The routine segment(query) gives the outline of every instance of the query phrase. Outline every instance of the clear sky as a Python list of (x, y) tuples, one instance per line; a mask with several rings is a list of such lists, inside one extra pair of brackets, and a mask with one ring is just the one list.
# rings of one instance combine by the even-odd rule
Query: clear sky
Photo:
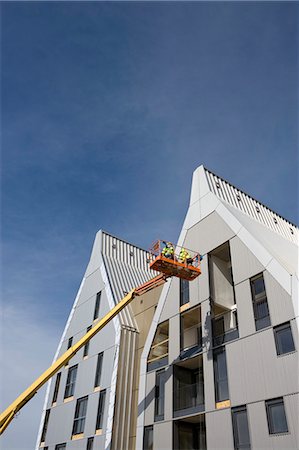
[[(126, 2), (103, 3), (97, 2), (2, 2), (2, 208), (2, 290), (3, 332), (1, 340), (3, 353), (3, 406), (14, 399), (51, 361), (86, 266), (96, 231), (101, 228), (146, 249), (155, 238), (176, 239), (186, 213), (193, 169), (202, 164), (261, 201), (289, 220), (297, 223), (298, 109), (298, 36), (296, 27), (298, 4), (283, 2), (176, 3)], [(31, 450), (34, 446), (44, 394), (38, 395), (12, 424), (4, 441), (6, 450)]]

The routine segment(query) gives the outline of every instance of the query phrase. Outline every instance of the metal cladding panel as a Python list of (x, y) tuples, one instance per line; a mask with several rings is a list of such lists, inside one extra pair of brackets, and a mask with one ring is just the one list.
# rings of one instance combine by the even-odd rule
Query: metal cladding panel
[(207, 449), (232, 450), (234, 449), (233, 435), (232, 432), (231, 409), (225, 409), (212, 412), (206, 413), (206, 427)]
[(262, 265), (250, 250), (244, 245), (240, 239), (237, 236), (230, 240), (230, 248), (232, 264), (233, 279), (235, 284), (237, 284), (251, 277), (256, 275), (264, 270), (264, 268)]
[(247, 194), (232, 185), (220, 177), (214, 174), (206, 169), (205, 171), (211, 190), (217, 197), (233, 206), (257, 221), (294, 243), (297, 243), (298, 235), (298, 230), (296, 226)]
[(235, 286), (235, 295), (237, 307), (238, 326), (240, 338), (255, 333), (255, 323), (253, 309), (252, 297), (250, 284), (249, 280), (247, 280), (241, 283), (240, 283)]
[(154, 426), (154, 434), (153, 432), (154, 439), (154, 443), (153, 448), (156, 449), (166, 450), (171, 449), (173, 448), (172, 443), (172, 438), (173, 434), (172, 429), (172, 421), (168, 421), (168, 422), (159, 423), (155, 423)]
[(78, 306), (88, 300), (92, 297), (98, 292), (104, 289), (106, 287), (105, 286), (102, 279), (100, 271), (100, 268), (99, 268), (85, 278), (77, 305)]
[(274, 326), (290, 320), (294, 318), (295, 314), (293, 305), (291, 297), (281, 286), (269, 273), (268, 271), (265, 271), (264, 274), (265, 287), (266, 291), (272, 326)]
[(46, 436), (45, 445), (56, 445), (57, 443), (66, 442), (66, 436), (69, 441), (70, 439), (73, 425), (73, 421), (75, 412), (76, 401), (74, 400), (64, 404), (51, 409), (47, 432)]

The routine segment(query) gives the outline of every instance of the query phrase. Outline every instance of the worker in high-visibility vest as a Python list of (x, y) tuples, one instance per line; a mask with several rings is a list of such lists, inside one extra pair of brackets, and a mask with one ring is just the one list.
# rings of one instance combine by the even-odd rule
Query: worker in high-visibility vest
[(162, 256), (163, 256), (170, 259), (174, 259), (174, 248), (172, 243), (170, 242), (163, 242), (164, 246), (165, 245), (162, 251)]
[(184, 263), (191, 264), (193, 263), (193, 259), (187, 250), (183, 247), (182, 247), (180, 252), (179, 257), (180, 262)]

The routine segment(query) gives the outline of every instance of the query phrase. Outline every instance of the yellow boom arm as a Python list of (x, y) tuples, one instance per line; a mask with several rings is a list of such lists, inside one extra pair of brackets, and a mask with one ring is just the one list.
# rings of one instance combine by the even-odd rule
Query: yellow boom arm
[(64, 366), (81, 348), (105, 326), (123, 309), (133, 300), (135, 296), (141, 295), (150, 290), (164, 283), (167, 277), (163, 275), (159, 275), (138, 288), (132, 290), (108, 313), (75, 344), (71, 347), (61, 356), (38, 378), (0, 415), (0, 435), (2, 434), (18, 412), (37, 392), (40, 388)]

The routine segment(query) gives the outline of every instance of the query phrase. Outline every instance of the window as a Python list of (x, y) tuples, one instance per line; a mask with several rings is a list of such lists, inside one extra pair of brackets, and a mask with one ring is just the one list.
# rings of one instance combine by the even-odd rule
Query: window
[(68, 349), (72, 346), (73, 342), (73, 337), (70, 337), (68, 341), (67, 349)]
[(247, 411), (246, 406), (241, 406), (243, 407), (232, 408), (232, 421), (233, 425), (234, 445), (235, 450), (243, 449), (250, 450), (251, 447), (250, 442), (249, 430), (248, 426)]
[(95, 438), (92, 437), (88, 438), (87, 443), (86, 450), (93, 450), (93, 445), (94, 439)]
[(254, 313), (256, 328), (257, 331), (271, 325), (269, 312), (267, 300), (264, 283), (263, 274), (259, 274), (250, 280), (251, 286), (252, 297)]
[(228, 384), (227, 370), (226, 361), (226, 355), (225, 348), (223, 347), (213, 351), (214, 372), (215, 386), (215, 393), (216, 403), (221, 402), (229, 399)]
[(197, 350), (202, 347), (202, 339), (201, 316), (201, 307), (196, 307), (181, 314), (181, 351), (189, 350), (188, 355), (194, 354), (189, 349)]
[(72, 435), (75, 435), (80, 434), (84, 432), (84, 428), (86, 415), (88, 398), (87, 396), (77, 400), (74, 419)]
[(55, 446), (55, 450), (65, 450), (66, 448), (66, 443), (61, 443), (63, 444), (58, 444)]
[(42, 433), (41, 438), (41, 443), (44, 442), (45, 442), (48, 425), (50, 412), (50, 409), (49, 409), (47, 410), (46, 411), (44, 421)]
[(164, 420), (164, 410), (165, 388), (165, 369), (164, 369), (157, 372), (156, 373), (155, 397), (155, 421), (162, 420)]
[(288, 429), (285, 411), (284, 406), (283, 398), (278, 398), (272, 400), (266, 401), (266, 407), (268, 423), (269, 433), (272, 434), (287, 433)]
[(56, 377), (55, 386), (53, 395), (52, 404), (56, 403), (58, 395), (59, 388), (61, 377), (61, 372), (59, 372)]
[[(88, 356), (89, 348), (90, 341), (89, 341), (85, 344), (83, 352), (83, 357), (87, 357)], [(90, 331), (92, 327), (93, 326), (88, 326), (86, 330), (86, 333)]]
[(168, 356), (169, 334), (169, 322), (167, 321), (158, 325), (156, 332), (150, 351), (148, 359), (148, 370), (153, 370), (159, 368), (168, 364)]
[(97, 293), (95, 305), (94, 314), (93, 320), (94, 320), (98, 319), (99, 315), (100, 304), (101, 296), (101, 291)]
[(105, 402), (106, 390), (104, 390), (100, 392), (99, 399), (97, 416), (96, 425), (96, 430), (102, 429), (103, 425), (103, 421)]
[(94, 387), (99, 387), (100, 385), (101, 373), (102, 369), (103, 353), (103, 352), (99, 354), (98, 353), (97, 364), (95, 378)]
[(180, 306), (182, 306), (190, 301), (189, 288), (189, 281), (182, 279), (180, 279)]
[(291, 328), (290, 323), (285, 323), (274, 328), (274, 332), (277, 354), (278, 355), (279, 355), (291, 352), (295, 350), (295, 349)]
[(144, 428), (144, 439), (143, 450), (152, 450), (154, 449), (153, 444), (153, 426), (148, 426)]
[(77, 372), (78, 365), (76, 365), (69, 368), (68, 373), (65, 391), (64, 398), (66, 398), (70, 397), (74, 395), (74, 391), (75, 387)]

